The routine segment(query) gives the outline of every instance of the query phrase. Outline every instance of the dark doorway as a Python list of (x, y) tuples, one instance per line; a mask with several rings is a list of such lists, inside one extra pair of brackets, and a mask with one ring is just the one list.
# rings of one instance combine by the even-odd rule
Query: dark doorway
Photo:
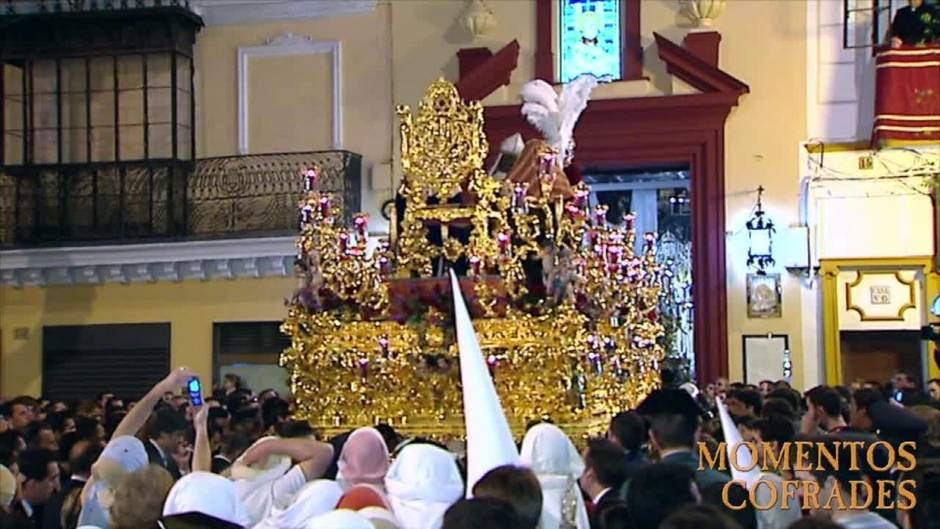
[(171, 327), (169, 323), (149, 324), (121, 324), (43, 327), (43, 397), (54, 400), (85, 399), (95, 398), (97, 392), (107, 391), (126, 399), (135, 399), (142, 396), (167, 375), (170, 368), (170, 337)]
[(886, 331), (844, 331), (840, 332), (842, 372), (845, 383), (870, 380), (886, 383), (896, 373), (903, 372), (912, 376), (917, 380), (922, 380), (922, 343), (918, 330)]

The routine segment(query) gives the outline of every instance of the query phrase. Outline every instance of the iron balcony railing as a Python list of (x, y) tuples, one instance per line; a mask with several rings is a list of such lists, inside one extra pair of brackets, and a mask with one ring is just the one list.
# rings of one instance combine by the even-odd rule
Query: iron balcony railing
[(297, 204), (302, 194), (301, 170), (315, 164), (323, 170), (321, 189), (337, 196), (348, 216), (361, 208), (362, 156), (346, 151), (321, 151), (206, 158), (187, 163), (170, 160), (149, 160), (142, 162), (111, 162), (88, 164), (7, 167), (0, 170), (0, 247), (53, 246), (80, 243), (111, 243), (158, 239), (219, 238), (292, 234), (297, 230)]

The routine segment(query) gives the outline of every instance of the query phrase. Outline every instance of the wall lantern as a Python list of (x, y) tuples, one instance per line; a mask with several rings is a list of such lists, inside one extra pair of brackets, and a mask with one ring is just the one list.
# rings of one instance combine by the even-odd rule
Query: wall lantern
[(764, 275), (775, 263), (772, 253), (772, 242), (775, 226), (772, 220), (766, 217), (766, 213), (762, 208), (762, 196), (764, 189), (761, 185), (757, 190), (758, 196), (756, 206), (750, 218), (746, 224), (749, 244), (747, 266), (756, 270), (757, 274)]

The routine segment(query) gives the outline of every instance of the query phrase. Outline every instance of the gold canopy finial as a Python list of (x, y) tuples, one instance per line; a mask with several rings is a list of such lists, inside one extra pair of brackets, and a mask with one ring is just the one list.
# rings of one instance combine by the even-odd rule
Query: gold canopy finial
[[(398, 242), (399, 269), (407, 274), (416, 273), (426, 278), (433, 274), (432, 260), (442, 255), (451, 262), (471, 255), (495, 265), (496, 251), (495, 230), (507, 227), (506, 215), (500, 213), (499, 184), (482, 169), (489, 147), (484, 132), (483, 109), (479, 102), (463, 102), (454, 84), (440, 78), (428, 88), (415, 116), (405, 104), (397, 108), (401, 123), (401, 161), (404, 174), (401, 192), (407, 202)], [(450, 225), (473, 225), (468, 245), (449, 235)], [(428, 229), (432, 227), (441, 231), (442, 246), (427, 245)], [(458, 194), (463, 195), (457, 200), (451, 200)], [(429, 205), (429, 197), (437, 198)]]
[(407, 105), (399, 106), (397, 110), (401, 123), (401, 161), (404, 174), (404, 189), (410, 200), (423, 200), (427, 196), (435, 196), (445, 201), (462, 190), (466, 190), (471, 178), (482, 170), (488, 147), (483, 126), (483, 108), (479, 102), (464, 103), (453, 84), (440, 78), (429, 87), (419, 105), (419, 111), (415, 117)]

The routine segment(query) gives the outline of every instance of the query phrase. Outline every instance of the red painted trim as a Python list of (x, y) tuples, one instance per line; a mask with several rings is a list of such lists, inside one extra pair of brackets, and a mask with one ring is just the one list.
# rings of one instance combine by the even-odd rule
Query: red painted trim
[(749, 92), (749, 86), (716, 67), (699, 58), (691, 51), (676, 44), (658, 33), (654, 33), (660, 58), (666, 63), (667, 72), (678, 77), (692, 86), (704, 92), (720, 92), (739, 95)]
[[(575, 163), (588, 169), (664, 166), (681, 164), (688, 166), (692, 174), (693, 252), (694, 303), (696, 308), (695, 345), (698, 378), (701, 383), (728, 375), (728, 346), (725, 237), (724, 125), (731, 108), (737, 104), (738, 96), (727, 93), (714, 93), (591, 101), (577, 125)], [(521, 117), (518, 106), (498, 106), (485, 108), (486, 131), (493, 153), (505, 137), (520, 131), (526, 139), (539, 136)]]
[(512, 72), (517, 68), (520, 49), (519, 41), (513, 40), (493, 56), (484, 60), (469, 72), (466, 76), (462, 75), (456, 86), (458, 91), (465, 100), (472, 101), (481, 100), (500, 87), (510, 84)]
[(717, 31), (687, 33), (683, 40), (683, 47), (691, 53), (711, 66), (715, 67), (719, 67), (719, 52), (721, 36)]
[[(623, 80), (635, 80), (643, 78), (642, 70), (643, 65), (640, 29), (641, 0), (620, 0), (622, 17), (621, 31), (622, 61)], [(555, 84), (558, 80), (555, 69), (553, 38), (556, 25), (554, 10), (554, 3), (558, 0), (536, 0), (536, 40), (535, 63), (535, 77)]]
[(535, 63), (535, 77), (551, 83), (555, 83), (553, 35), (553, 21), (554, 17), (553, 0), (536, 0), (536, 40)]
[(471, 73), (476, 68), (481, 65), (487, 60), (493, 56), (492, 51), (484, 47), (477, 47), (475, 48), (463, 48), (457, 51), (458, 61), (459, 79), (462, 79)]
[(621, 39), (622, 51), (622, 71), (624, 80), (637, 80), (643, 78), (643, 53), (640, 34), (641, 0), (624, 0), (621, 5), (622, 21), (621, 25), (622, 31)]

